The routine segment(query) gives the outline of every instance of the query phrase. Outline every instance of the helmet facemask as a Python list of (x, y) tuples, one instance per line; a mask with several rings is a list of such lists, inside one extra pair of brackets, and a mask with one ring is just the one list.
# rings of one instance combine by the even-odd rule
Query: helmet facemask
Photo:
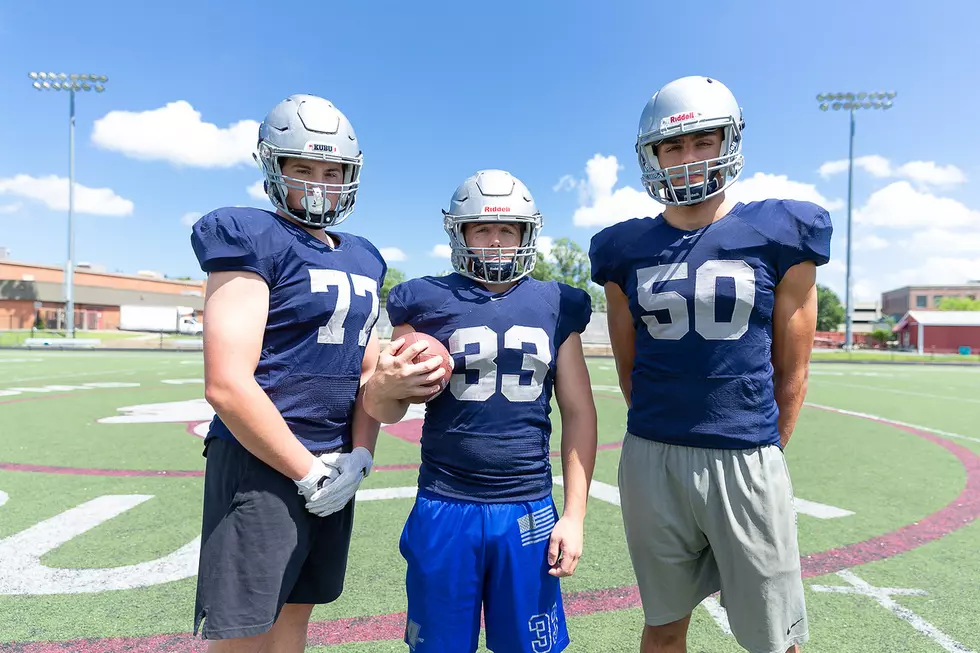
[[(355, 203), (361, 164), (360, 157), (353, 159), (334, 153), (325, 152), (314, 154), (307, 152), (275, 148), (267, 143), (260, 143), (256, 159), (264, 173), (266, 192), (274, 206), (308, 227), (320, 229), (340, 224), (351, 214)], [(282, 163), (287, 157), (314, 161), (333, 161), (342, 164), (343, 181), (339, 184), (333, 184), (309, 181), (284, 175), (282, 171)], [(288, 206), (287, 199), (289, 188), (301, 192), (303, 207), (298, 209)], [(337, 196), (336, 206), (331, 206), (330, 195)]]
[[(451, 259), (454, 270), (461, 275), (480, 282), (496, 284), (514, 282), (530, 274), (534, 268), (537, 256), (537, 238), (542, 222), (540, 215), (516, 215), (512, 214), (498, 215), (481, 214), (473, 215), (453, 215), (444, 211), (444, 227), (450, 238)], [(518, 247), (488, 247), (480, 248), (467, 245), (464, 232), (466, 224), (479, 224), (489, 222), (517, 224), (521, 232), (521, 241)]]
[[(741, 132), (738, 124), (729, 119), (724, 124), (696, 131), (714, 131), (720, 127), (725, 131), (718, 157), (692, 163), (662, 168), (656, 153), (657, 146), (665, 140), (679, 134), (652, 133), (638, 138), (637, 147), (642, 172), (641, 179), (650, 197), (663, 204), (680, 206), (698, 204), (718, 194), (737, 180), (743, 167), (743, 157), (741, 153)], [(702, 175), (702, 180), (692, 183), (691, 175)], [(693, 133), (695, 130), (683, 130), (683, 133)]]

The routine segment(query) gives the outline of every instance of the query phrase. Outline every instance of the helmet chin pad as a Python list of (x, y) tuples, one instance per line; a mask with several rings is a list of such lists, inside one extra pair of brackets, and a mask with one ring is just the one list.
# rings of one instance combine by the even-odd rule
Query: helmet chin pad
[(483, 279), (490, 283), (496, 282), (505, 283), (512, 279), (514, 271), (514, 263), (512, 258), (508, 260), (500, 260), (486, 261), (475, 257), (472, 262), (472, 271), (474, 275)]
[(314, 186), (301, 200), (301, 205), (307, 212), (312, 214), (321, 215), (327, 212), (332, 208), (330, 200), (326, 197), (321, 188)]
[(714, 176), (708, 183), (706, 188), (702, 185), (693, 185), (689, 187), (685, 186), (672, 187), (673, 192), (678, 202), (698, 202), (713, 194), (719, 190), (720, 183), (718, 177)]

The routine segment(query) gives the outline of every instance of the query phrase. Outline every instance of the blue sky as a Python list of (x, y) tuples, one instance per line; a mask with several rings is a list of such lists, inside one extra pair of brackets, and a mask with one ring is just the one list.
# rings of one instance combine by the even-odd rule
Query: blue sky
[(457, 184), (480, 168), (506, 168), (527, 183), (545, 217), (544, 235), (571, 238), (583, 245), (606, 223), (659, 211), (641, 192), (633, 145), (639, 112), (655, 89), (679, 75), (706, 74), (730, 86), (745, 111), (745, 173), (733, 192), (746, 199), (779, 196), (820, 201), (831, 208), (836, 228), (833, 257), (820, 279), (839, 291), (843, 288), (846, 176), (835, 163), (847, 157), (847, 114), (818, 111), (817, 92), (896, 90), (895, 108), (858, 114), (855, 183), (855, 295), (859, 300), (908, 282), (960, 283), (980, 277), (979, 134), (967, 119), (980, 103), (975, 67), (980, 51), (973, 26), (980, 24), (980, 6), (970, 0), (933, 2), (920, 14), (877, 1), (664, 3), (523, 1), (402, 3), (178, 2), (165, 3), (6, 3), (0, 7), (0, 124), (5, 126), (0, 161), (0, 242), (16, 260), (62, 265), (66, 252), (68, 95), (33, 90), (27, 75), (30, 70), (106, 74), (108, 92), (78, 97), (76, 134), (76, 259), (127, 272), (146, 270), (203, 278), (189, 245), (188, 216), (231, 205), (269, 206), (246, 190), (261, 178), (250, 156), (256, 124), (277, 101), (295, 92), (330, 98), (352, 120), (366, 157), (357, 209), (342, 228), (371, 238), (410, 277), (449, 268), (432, 250), (447, 241), (440, 214)]

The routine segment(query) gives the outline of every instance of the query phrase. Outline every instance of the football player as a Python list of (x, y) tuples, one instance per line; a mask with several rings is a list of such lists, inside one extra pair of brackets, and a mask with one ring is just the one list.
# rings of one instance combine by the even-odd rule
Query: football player
[(653, 95), (642, 112), (636, 146), (645, 189), (665, 207), (661, 215), (619, 222), (594, 235), (590, 250), (593, 280), (606, 288), (608, 326), (622, 391), (629, 408), (619, 476), (624, 525), (645, 615), (641, 652), (684, 653), (690, 613), (704, 599), (718, 590), (738, 644), (754, 653), (793, 651), (809, 638), (790, 475), (783, 452), (793, 432), (805, 393), (816, 318), (815, 268), (828, 262), (832, 228), (827, 210), (810, 202), (776, 200), (742, 203), (726, 198), (725, 192), (742, 171), (742, 111), (729, 89), (716, 79), (694, 76), (672, 81)]
[[(557, 282), (541, 282), (528, 276), (534, 268), (542, 218), (526, 185), (503, 170), (483, 170), (465, 180), (457, 189), (444, 216), (455, 274), (410, 280), (391, 289), (386, 306), (393, 326), (391, 351), (383, 353), (365, 395), (367, 412), (384, 423), (399, 421), (411, 402), (427, 401), (422, 437), (418, 495), (399, 542), (407, 567), (408, 608), (405, 641), (414, 653), (476, 651), (483, 609), (489, 650), (510, 653), (564, 650), (569, 641), (558, 580), (573, 574), (582, 551), (584, 517), (597, 446), (596, 413), (580, 335), (592, 317), (589, 293)], [(399, 352), (402, 336), (417, 330), (442, 342), (455, 360), (448, 386), (435, 397), (427, 369), (414, 366)], [(551, 400), (554, 391), (561, 413), (565, 499), (560, 519), (553, 500), (550, 458)]]
[(356, 483), (370, 472), (379, 425), (363, 411), (361, 388), (377, 364), (379, 345), (373, 329), (379, 313), (379, 293), (387, 268), (378, 250), (364, 238), (334, 229), (352, 213), (363, 158), (351, 123), (330, 101), (310, 95), (294, 95), (274, 106), (260, 126), (256, 158), (264, 174), (266, 191), (275, 211), (252, 208), (221, 208), (207, 214), (194, 225), (191, 241), (202, 270), (208, 273), (204, 330), (205, 396), (216, 412), (204, 444), (206, 463), (201, 550), (194, 627), (209, 641), (209, 651), (253, 653), (260, 651), (303, 652), (313, 604), (330, 603), (340, 596), (344, 583), (354, 506), (328, 507), (322, 488), (343, 471)]

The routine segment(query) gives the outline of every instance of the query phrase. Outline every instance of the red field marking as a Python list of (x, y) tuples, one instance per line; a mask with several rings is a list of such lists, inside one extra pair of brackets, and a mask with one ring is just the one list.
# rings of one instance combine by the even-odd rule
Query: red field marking
[(392, 436), (407, 442), (418, 445), (421, 439), (423, 419), (407, 419), (394, 424), (385, 425), (382, 430), (386, 433)]
[[(862, 419), (889, 425), (928, 440), (944, 448), (957, 457), (966, 470), (967, 477), (965, 486), (960, 495), (945, 507), (915, 523), (903, 527), (895, 531), (861, 542), (808, 556), (803, 559), (804, 577), (818, 576), (892, 557), (939, 539), (965, 526), (980, 516), (980, 458), (970, 450), (934, 434), (872, 416), (861, 415)], [(829, 408), (816, 408), (838, 414), (845, 414)]]
[[(964, 489), (954, 500), (938, 511), (917, 522), (868, 540), (804, 557), (801, 561), (805, 579), (896, 556), (941, 538), (966, 526), (980, 516), (980, 458), (970, 450), (927, 432), (871, 416), (849, 415), (893, 426), (942, 446), (958, 458), (966, 471), (967, 481)], [(193, 653), (204, 653), (207, 645), (201, 640), (182, 634), (144, 637), (88, 639), (63, 642), (18, 642), (6, 644), (1, 650), (11, 653)], [(404, 633), (405, 613), (392, 614), (314, 622), (309, 627), (309, 646), (322, 646), (346, 643), (401, 639)], [(569, 594), (565, 596), (566, 613), (570, 616), (585, 616), (596, 613), (640, 607), (639, 590), (635, 585)]]

